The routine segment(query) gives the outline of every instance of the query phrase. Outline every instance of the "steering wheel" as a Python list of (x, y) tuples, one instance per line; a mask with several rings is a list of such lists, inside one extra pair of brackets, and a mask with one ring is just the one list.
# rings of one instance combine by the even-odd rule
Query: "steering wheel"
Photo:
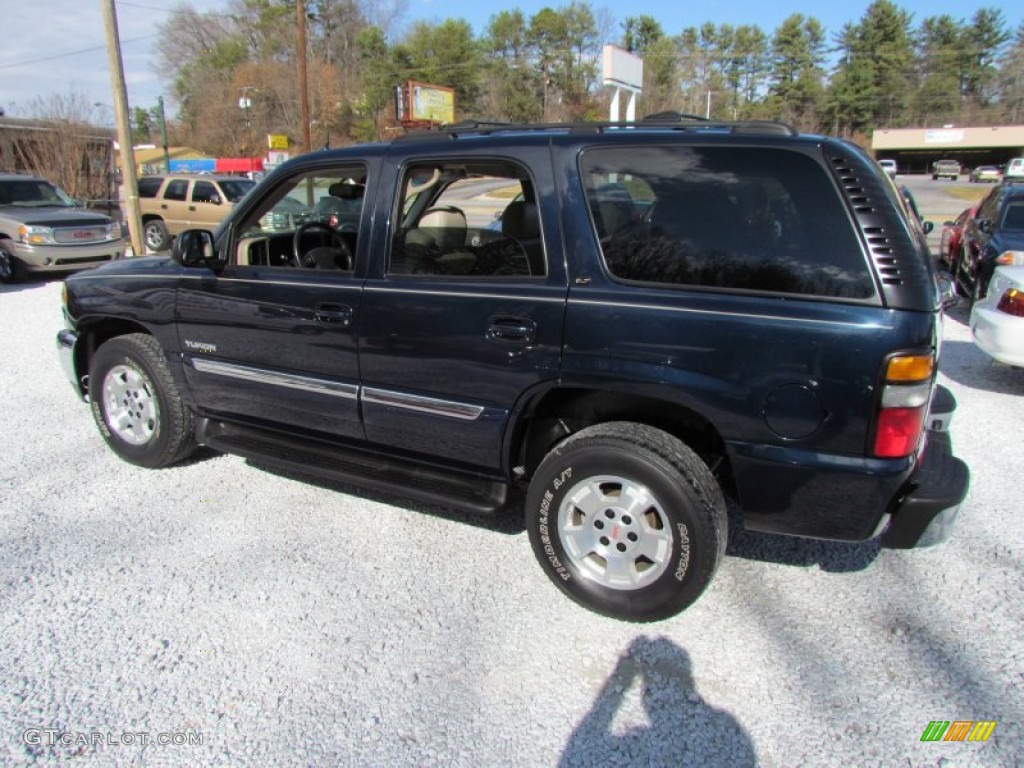
[(314, 268), (321, 267), (319, 260), (314, 255), (315, 251), (327, 249), (315, 248), (303, 253), (301, 243), (303, 236), (311, 230), (321, 230), (327, 232), (336, 244), (341, 253), (340, 259), (334, 259), (335, 263), (332, 267), (323, 268), (351, 269), (353, 264), (352, 253), (347, 243), (338, 231), (323, 222), (315, 221), (310, 221), (301, 224), (296, 230), (293, 237), (293, 261), (296, 267)]

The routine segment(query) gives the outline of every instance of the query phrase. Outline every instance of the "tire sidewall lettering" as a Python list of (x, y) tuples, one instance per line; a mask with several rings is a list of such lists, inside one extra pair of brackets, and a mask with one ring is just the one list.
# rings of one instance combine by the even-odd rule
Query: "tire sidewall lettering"
[[(553, 542), (551, 535), (552, 523), (550, 519), (553, 502), (555, 501), (555, 492), (563, 486), (565, 481), (572, 473), (572, 468), (568, 467), (553, 478), (552, 482), (542, 495), (538, 506), (537, 529), (544, 554), (554, 572), (562, 581), (567, 582), (571, 580), (572, 576), (569, 570), (563, 563), (559, 555), (561, 547), (556, 536)], [(559, 551), (554, 548), (557, 543)], [(553, 526), (557, 528), (557, 521)], [(555, 507), (557, 513), (557, 503)]]

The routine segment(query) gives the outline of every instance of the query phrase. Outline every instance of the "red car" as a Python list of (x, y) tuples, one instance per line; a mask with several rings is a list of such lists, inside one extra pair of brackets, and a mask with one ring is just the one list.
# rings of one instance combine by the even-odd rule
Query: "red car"
[(961, 251), (961, 240), (963, 231), (967, 221), (976, 216), (978, 208), (977, 204), (961, 212), (955, 220), (944, 222), (942, 229), (938, 255), (941, 264), (954, 274)]

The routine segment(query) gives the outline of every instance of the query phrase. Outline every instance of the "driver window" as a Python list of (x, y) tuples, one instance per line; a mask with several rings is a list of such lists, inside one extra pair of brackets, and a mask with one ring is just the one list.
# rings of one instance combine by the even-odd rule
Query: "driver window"
[(324, 270), (349, 273), (353, 271), (366, 183), (366, 170), (360, 166), (347, 166), (342, 168), (297, 175), (282, 181), (264, 201), (241, 222), (238, 230), (241, 234), (236, 248), (236, 263), (241, 266), (253, 266)]

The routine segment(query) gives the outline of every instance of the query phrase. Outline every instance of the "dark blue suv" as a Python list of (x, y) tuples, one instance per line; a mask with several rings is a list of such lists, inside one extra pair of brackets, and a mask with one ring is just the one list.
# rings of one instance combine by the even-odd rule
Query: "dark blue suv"
[(965, 223), (961, 240), (961, 255), (951, 267), (957, 286), (961, 293), (976, 301), (986, 296), (988, 285), (997, 266), (1019, 264), (1024, 260), (1024, 182), (1008, 182), (996, 187), (979, 203), (976, 215)]
[[(111, 449), (127, 461), (153, 468), (175, 463), (202, 444), (287, 469), (332, 477), (478, 513), (506, 511), (525, 492), (525, 521), (536, 557), (553, 581), (574, 600), (606, 615), (641, 621), (665, 618), (693, 603), (710, 581), (726, 551), (729, 501), (747, 529), (849, 541), (879, 538), (886, 547), (913, 547), (945, 539), (968, 486), (968, 468), (953, 455), (946, 427), (956, 403), (936, 382), (942, 301), (921, 229), (908, 220), (896, 189), (866, 153), (838, 139), (801, 135), (774, 123), (708, 123), (663, 119), (634, 124), (460, 125), (377, 144), (311, 153), (281, 166), (243, 200), (213, 235), (197, 230), (179, 236), (172, 255), (130, 260), (77, 275), (66, 282), (66, 328), (57, 336), (63, 364)], [(345, 228), (326, 220), (297, 221), (293, 231), (260, 226), (283, 199), (319, 211), (342, 189), (349, 209)]]

